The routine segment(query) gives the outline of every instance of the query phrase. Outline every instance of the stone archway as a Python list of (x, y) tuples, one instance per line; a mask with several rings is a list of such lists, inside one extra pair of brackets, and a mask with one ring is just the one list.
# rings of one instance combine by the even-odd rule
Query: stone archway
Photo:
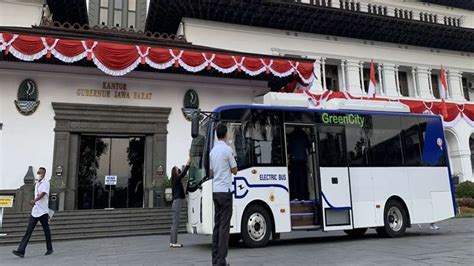
[(474, 134), (473, 132), (470, 136), (469, 143), (471, 158), (471, 170), (473, 174), (474, 172)]
[(444, 130), (448, 152), (449, 162), (451, 167), (451, 171), (453, 175), (458, 175), (463, 172), (462, 171), (462, 163), (460, 154), (459, 141), (457, 135), (452, 131), (448, 129)]
[[(59, 210), (71, 210), (76, 209), (77, 177), (80, 134), (124, 135), (137, 134), (145, 136), (145, 155), (143, 184), (144, 188), (144, 207), (153, 207), (163, 202), (164, 176), (166, 165), (167, 125), (171, 108), (103, 105), (64, 103), (51, 103), (55, 113), (55, 122), (56, 120), (54, 143), (53, 174), (51, 181), (51, 193), (59, 193)], [(62, 169), (62, 175), (54, 174), (58, 169)], [(157, 173), (159, 168), (164, 170)]]

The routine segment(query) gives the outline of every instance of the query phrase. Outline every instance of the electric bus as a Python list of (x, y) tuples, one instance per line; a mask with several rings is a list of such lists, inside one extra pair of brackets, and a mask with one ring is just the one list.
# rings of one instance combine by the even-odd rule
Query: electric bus
[(370, 228), (374, 228), (378, 235), (389, 237), (401, 237), (412, 224), (433, 223), (456, 216), (453, 181), (450, 172), (441, 118), (435, 115), (411, 114), (406, 106), (400, 108), (400, 103), (377, 103), (373, 109), (368, 103), (358, 109), (357, 104), (333, 105), (334, 109), (324, 109), (301, 106), (293, 107), (285, 100), (280, 107), (276, 101), (270, 104), (234, 105), (222, 106), (209, 113), (199, 113), (193, 121), (191, 153), (192, 162), (188, 182), (188, 214), (187, 231), (192, 234), (213, 234), (214, 209), (212, 197), (213, 189), (212, 180), (209, 176), (209, 154), (216, 140), (214, 129), (217, 123), (225, 123), (228, 129), (227, 142), (233, 150), (238, 166), (238, 173), (233, 178), (233, 212), (231, 220), (230, 238), (231, 244), (242, 240), (247, 247), (261, 247), (266, 245), (270, 239), (278, 239), (281, 233), (299, 230), (320, 230), (325, 231), (342, 230), (350, 236), (361, 236)]

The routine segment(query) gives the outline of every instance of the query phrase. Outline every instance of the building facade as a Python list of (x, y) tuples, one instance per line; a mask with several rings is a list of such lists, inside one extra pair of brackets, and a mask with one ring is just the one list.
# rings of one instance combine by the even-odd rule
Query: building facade
[[(315, 74), (318, 79), (310, 88), (313, 93), (320, 94), (327, 90), (346, 92), (353, 96), (367, 96), (370, 62), (375, 62), (377, 85), (377, 96), (392, 99), (420, 100), (435, 103), (441, 101), (441, 65), (446, 69), (448, 88), (447, 101), (462, 106), (474, 102), (474, 17), (473, 7), (471, 1), (361, 1), (296, 0), (271, 3), (250, 4), (242, 8), (236, 5), (212, 5), (206, 6), (208, 16), (195, 16), (191, 8), (182, 12), (180, 24), (166, 25), (163, 20), (177, 21), (176, 17), (166, 16), (157, 22), (149, 19), (149, 24), (163, 31), (171, 31), (177, 27), (176, 31), (186, 35), (191, 42), (202, 45), (263, 54), (292, 56), (298, 58), (310, 58), (315, 60)], [(445, 123), (445, 134), (448, 142), (452, 174), (462, 180), (473, 180), (474, 158), (474, 125), (471, 120), (457, 119), (455, 123)], [(152, 1), (151, 9), (163, 10), (166, 5)], [(228, 16), (213, 16), (233, 7)], [(455, 41), (449, 32), (460, 32)], [(171, 7), (178, 9), (183, 7), (176, 3)]]
[[(187, 160), (191, 143), (190, 114), (197, 108), (211, 111), (221, 105), (240, 103), (253, 103), (254, 98), (271, 90), (270, 83), (289, 82), (284, 79), (300, 76), (312, 81), (313, 60), (269, 56), (215, 49), (211, 47), (197, 46), (186, 41), (185, 37), (165, 34), (149, 36), (139, 31), (118, 31), (105, 25), (91, 27), (85, 24), (77, 28), (78, 23), (43, 21), (41, 25), (32, 28), (0, 26), (0, 172), (3, 177), (0, 181), (0, 193), (16, 195), (15, 211), (26, 211), (33, 192), (34, 170), (45, 165), (51, 182), (51, 190), (57, 198), (59, 210), (151, 207), (163, 205), (166, 179), (172, 166), (182, 166)], [(257, 64), (263, 60), (271, 60), (279, 63), (271, 71), (269, 67)], [(107, 186), (108, 175), (115, 177), (114, 186)], [(245, 58), (238, 67), (233, 57)]]
[[(53, 190), (59, 197), (59, 208), (63, 210), (109, 207), (104, 176), (118, 176), (117, 185), (113, 192), (112, 207), (154, 207), (163, 200), (164, 180), (173, 166), (185, 163), (191, 141), (190, 124), (183, 109), (188, 91), (199, 97), (199, 109), (210, 111), (220, 105), (253, 103), (256, 97), (271, 91), (277, 91), (297, 77), (295, 68), (279, 77), (266, 74), (269, 66), (262, 66), (266, 71), (241, 70), (242, 64), (221, 72), (205, 54), (209, 52), (248, 57), (311, 63), (315, 79), (309, 90), (315, 95), (322, 95), (330, 91), (357, 97), (367, 97), (370, 61), (376, 65), (377, 96), (394, 100), (417, 100), (425, 104), (425, 112), (431, 112), (432, 104), (440, 102), (441, 64), (447, 70), (448, 92), (447, 100), (459, 115), (446, 123), (445, 133), (448, 144), (452, 174), (462, 180), (473, 180), (474, 125), (462, 109), (474, 103), (474, 77), (473, 10), (468, 6), (435, 5), (430, 1), (327, 1), (323, 0), (293, 1), (252, 1), (243, 6), (229, 1), (180, 0), (158, 1), (105, 0), (76, 1), (66, 5), (63, 1), (47, 0), (48, 10), (44, 11), (42, 4), (27, 4), (20, 10), (26, 10), (33, 5), (46, 20), (37, 19), (27, 14), (19, 23), (13, 18), (0, 21), (0, 136), (0, 191), (20, 195), (18, 211), (26, 207), (27, 201), (21, 202), (22, 187), (33, 184), (29, 166), (48, 168)], [(202, 63), (192, 66), (179, 59), (179, 52), (172, 54), (166, 63), (155, 63), (163, 54), (154, 54), (139, 46), (195, 51)], [(128, 62), (113, 69), (102, 61), (108, 55)], [(138, 46), (127, 53), (118, 53), (108, 43)], [(77, 52), (65, 57), (62, 49), (73, 44), (63, 40), (75, 41)], [(39, 51), (19, 51), (21, 45), (29, 42)], [(0, 5), (10, 7), (14, 1), (0, 1)], [(30, 114), (21, 108), (36, 108)], [(18, 34), (18, 46), (11, 38)], [(28, 28), (36, 23), (40, 27)], [(93, 42), (105, 41), (104, 45)]]

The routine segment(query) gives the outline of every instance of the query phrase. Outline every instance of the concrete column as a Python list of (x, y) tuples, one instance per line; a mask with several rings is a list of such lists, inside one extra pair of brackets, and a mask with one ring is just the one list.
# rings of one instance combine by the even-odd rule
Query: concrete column
[(314, 74), (316, 77), (312, 84), (311, 88), (310, 89), (311, 92), (314, 93), (322, 92), (324, 90), (322, 85), (321, 70), (321, 57), (320, 59), (319, 57), (315, 59), (314, 66)]
[(387, 15), (390, 16), (394, 17), (395, 15), (395, 8), (387, 6)]
[(345, 65), (345, 60), (341, 60), (341, 78), (342, 76), (341, 80), (342, 82), (343, 83), (339, 82), (342, 87), (341, 86), (340, 91), (344, 92), (345, 91), (347, 90), (346, 84)]
[(460, 71), (449, 69), (447, 72), (447, 77), (448, 89), (449, 99), (456, 100), (460, 100), (462, 101), (466, 99), (463, 96), (461, 83), (462, 81), (462, 76)]
[(360, 68), (360, 61), (356, 60), (346, 60), (347, 82), (346, 88), (349, 93), (355, 95), (362, 95), (361, 83)]
[(321, 60), (322, 72), (322, 79), (323, 89), (326, 90), (327, 90), (326, 78), (325, 63), (326, 58), (322, 58)]
[(400, 98), (401, 95), (399, 80), (399, 65), (395, 65), (395, 77), (396, 83), (397, 93)]
[(431, 96), (431, 98), (435, 99), (433, 98), (435, 98), (434, 95), (432, 83), (433, 82), (431, 73), (432, 69), (430, 68), (426, 71), (428, 71), (429, 85), (429, 89)]
[(364, 95), (365, 93), (365, 86), (363, 76), (364, 72), (363, 74), (363, 63), (365, 62), (361, 61), (360, 60), (359, 65), (360, 78), (361, 90)]
[[(462, 76), (463, 72), (459, 72), (459, 74), (461, 77), (459, 80), (460, 87), (461, 89), (461, 93), (464, 101), (466, 101), (466, 96), (463, 89), (462, 78)], [(1, 164), (0, 167), (1, 169)]]
[(340, 4), (338, 0), (332, 0), (331, 3), (331, 7), (336, 8), (340, 8)]
[(418, 97), (419, 95), (417, 85), (416, 74), (415, 69), (413, 66), (411, 71), (412, 75), (413, 87), (415, 97)]
[(417, 77), (418, 83), (419, 97), (420, 97), (424, 99), (432, 99), (432, 95), (430, 89), (430, 76), (427, 67), (417, 67), (416, 70)]
[(380, 88), (379, 94), (381, 95), (385, 95), (385, 88), (382, 76), (382, 65), (380, 64), (378, 64), (377, 68), (378, 72), (379, 82), (378, 81), (379, 85), (379, 90)]
[(383, 74), (384, 85), (386, 96), (393, 97), (397, 97), (398, 95), (397, 87), (396, 82), (397, 84), (396, 77), (396, 71), (395, 64), (383, 63), (382, 76)]
[(368, 12), (368, 4), (366, 3), (362, 3), (361, 1), (360, 6), (360, 11), (363, 12)]

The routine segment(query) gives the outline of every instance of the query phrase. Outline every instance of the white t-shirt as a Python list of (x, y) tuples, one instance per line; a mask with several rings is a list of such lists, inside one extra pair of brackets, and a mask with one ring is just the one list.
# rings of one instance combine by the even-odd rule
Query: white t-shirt
[(49, 181), (44, 178), (40, 181), (36, 182), (35, 187), (35, 198), (39, 196), (42, 192), (46, 193), (47, 194), (43, 196), (43, 198), (36, 202), (32, 209), (31, 215), (36, 218), (49, 213), (49, 205), (48, 207), (49, 199), (49, 194), (50, 186)]

